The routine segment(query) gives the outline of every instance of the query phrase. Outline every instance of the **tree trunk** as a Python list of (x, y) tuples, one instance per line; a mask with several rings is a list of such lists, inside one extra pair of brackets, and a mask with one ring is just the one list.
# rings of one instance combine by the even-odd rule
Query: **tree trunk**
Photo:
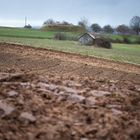
[(139, 35), (139, 30), (136, 30), (136, 34)]

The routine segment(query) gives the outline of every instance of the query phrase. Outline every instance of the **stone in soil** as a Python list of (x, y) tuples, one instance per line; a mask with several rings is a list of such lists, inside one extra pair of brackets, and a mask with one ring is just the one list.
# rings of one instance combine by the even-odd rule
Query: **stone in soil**
[(84, 102), (85, 98), (86, 97), (79, 95), (73, 94), (69, 96), (68, 95), (68, 100), (70, 100), (74, 102), (79, 102), (80, 103)]
[(90, 94), (96, 97), (101, 97), (110, 95), (111, 93), (107, 91), (102, 91), (94, 90), (90, 92)]
[(9, 105), (0, 100), (0, 115), (3, 116), (11, 114), (15, 109)]
[(64, 90), (65, 90), (65, 92), (73, 94), (77, 94), (79, 91), (75, 89), (69, 87), (61, 86), (60, 88)]
[(11, 91), (10, 91), (7, 93), (9, 97), (14, 97), (19, 95), (19, 93), (13, 90)]
[(91, 96), (86, 99), (86, 104), (90, 106), (94, 106), (96, 104), (96, 100), (95, 97)]
[(36, 121), (36, 117), (34, 116), (30, 113), (26, 112), (22, 112), (19, 117), (19, 119), (24, 121), (35, 122)]
[(43, 82), (39, 82), (38, 85), (40, 88), (46, 88), (51, 91), (53, 91), (57, 89), (57, 85), (44, 83)]

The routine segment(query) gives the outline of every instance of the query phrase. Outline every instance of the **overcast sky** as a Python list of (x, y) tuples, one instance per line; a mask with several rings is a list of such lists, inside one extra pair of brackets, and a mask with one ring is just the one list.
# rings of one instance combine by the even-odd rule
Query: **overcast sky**
[(77, 24), (80, 19), (84, 17), (88, 18), (89, 24), (95, 23), (99, 23), (102, 26), (109, 24), (113, 26), (114, 27), (120, 24), (126, 24), (128, 25), (131, 18), (136, 15), (140, 17), (140, 0), (0, 0), (0, 26), (24, 26), (24, 20), (26, 15), (28, 19), (28, 23), (32, 25), (33, 26), (39, 26), (43, 24), (43, 22), (49, 18), (51, 18), (58, 21), (62, 21), (64, 20), (70, 22), (74, 24)]

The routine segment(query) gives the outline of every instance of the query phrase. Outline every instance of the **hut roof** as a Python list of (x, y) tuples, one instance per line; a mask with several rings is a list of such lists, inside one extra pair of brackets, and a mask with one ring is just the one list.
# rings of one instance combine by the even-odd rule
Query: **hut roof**
[(85, 35), (87, 34), (88, 35), (92, 38), (95, 39), (95, 36), (90, 33), (85, 33), (79, 37), (79, 39)]

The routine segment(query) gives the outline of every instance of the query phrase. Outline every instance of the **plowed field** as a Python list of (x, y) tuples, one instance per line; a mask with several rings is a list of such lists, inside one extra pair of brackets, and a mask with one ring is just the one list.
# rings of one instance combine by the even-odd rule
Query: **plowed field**
[(140, 66), (133, 65), (105, 60), (96, 58), (53, 51), (15, 44), (0, 43), (0, 140), (140, 140)]

